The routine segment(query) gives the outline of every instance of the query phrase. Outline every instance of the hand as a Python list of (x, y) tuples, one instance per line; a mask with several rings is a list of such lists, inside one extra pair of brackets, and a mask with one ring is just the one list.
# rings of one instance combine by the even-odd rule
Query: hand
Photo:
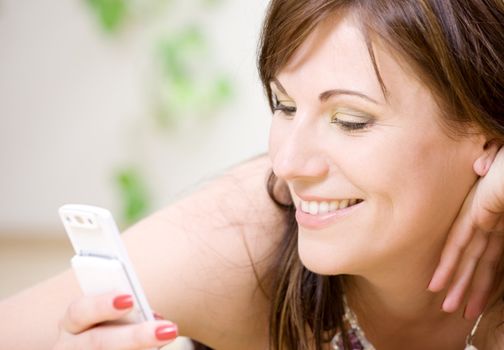
[(60, 323), (60, 333), (56, 344), (52, 350), (75, 349), (105, 349), (109, 350), (116, 349), (126, 350), (141, 349), (149, 349), (161, 347), (174, 340), (177, 335), (177, 326), (169, 321), (161, 320), (136, 324), (122, 324), (109, 322), (118, 320), (130, 312), (133, 308), (131, 296), (109, 293), (97, 296), (85, 296), (78, 299), (69, 306), (66, 313)]
[(442, 307), (445, 312), (453, 312), (457, 310), (463, 301), (468, 288), (471, 287), (464, 315), (468, 319), (475, 319), (485, 308), (493, 288), (503, 252), (504, 244), (504, 151), (502, 147), (499, 151), (497, 144), (491, 144), (488, 155), (485, 159), (479, 159), (474, 165), (475, 172), (482, 177), (478, 180), (465, 200), (461, 210), (453, 224), (441, 256), (440, 262), (429, 285), (429, 290), (435, 292), (443, 290), (453, 277)]

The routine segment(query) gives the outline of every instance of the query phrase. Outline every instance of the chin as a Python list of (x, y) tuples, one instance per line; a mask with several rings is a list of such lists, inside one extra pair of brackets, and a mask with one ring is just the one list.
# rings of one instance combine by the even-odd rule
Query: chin
[(308, 270), (317, 274), (324, 275), (352, 274), (356, 272), (356, 268), (360, 265), (355, 254), (348, 255), (352, 251), (348, 246), (342, 245), (337, 247), (319, 242), (304, 240), (300, 237), (298, 241), (298, 251), (301, 262)]

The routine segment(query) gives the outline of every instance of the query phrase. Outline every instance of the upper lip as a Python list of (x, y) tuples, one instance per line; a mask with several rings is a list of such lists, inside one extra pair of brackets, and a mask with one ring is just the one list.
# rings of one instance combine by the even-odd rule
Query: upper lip
[(303, 194), (294, 193), (296, 197), (297, 197), (303, 201), (310, 202), (308, 201), (325, 202), (338, 201), (348, 199), (361, 199), (360, 197), (350, 196), (340, 196), (337, 198), (325, 198), (320, 196)]

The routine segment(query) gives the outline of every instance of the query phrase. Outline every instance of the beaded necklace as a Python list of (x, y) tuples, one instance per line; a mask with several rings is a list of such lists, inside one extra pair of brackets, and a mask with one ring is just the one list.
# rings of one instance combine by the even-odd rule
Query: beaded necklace
[[(358, 322), (356, 315), (348, 306), (346, 298), (344, 296), (344, 307), (345, 311), (344, 318), (345, 323), (349, 326), (348, 335), (351, 346), (351, 350), (376, 350), (374, 346), (368, 341)], [(482, 312), (479, 316), (471, 331), (466, 338), (464, 350), (478, 350), (472, 343), (476, 332), (483, 316)], [(341, 332), (339, 332), (332, 338), (331, 344), (332, 350), (343, 350), (343, 340)]]

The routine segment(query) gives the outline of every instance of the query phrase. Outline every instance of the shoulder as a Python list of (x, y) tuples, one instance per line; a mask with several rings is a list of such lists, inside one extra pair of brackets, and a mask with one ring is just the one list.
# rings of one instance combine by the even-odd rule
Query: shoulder
[[(147, 295), (157, 312), (179, 324), (180, 332), (218, 349), (236, 348), (245, 349), (266, 348), (269, 305), (267, 296), (261, 290), (258, 280), (267, 270), (283, 230), (283, 215), (269, 197), (265, 186), (271, 168), (268, 158), (263, 156), (241, 164), (203, 186), (191, 195), (149, 217), (133, 227), (124, 235), (134, 265), (146, 290)], [(249, 343), (249, 347), (245, 347), (244, 338)]]

